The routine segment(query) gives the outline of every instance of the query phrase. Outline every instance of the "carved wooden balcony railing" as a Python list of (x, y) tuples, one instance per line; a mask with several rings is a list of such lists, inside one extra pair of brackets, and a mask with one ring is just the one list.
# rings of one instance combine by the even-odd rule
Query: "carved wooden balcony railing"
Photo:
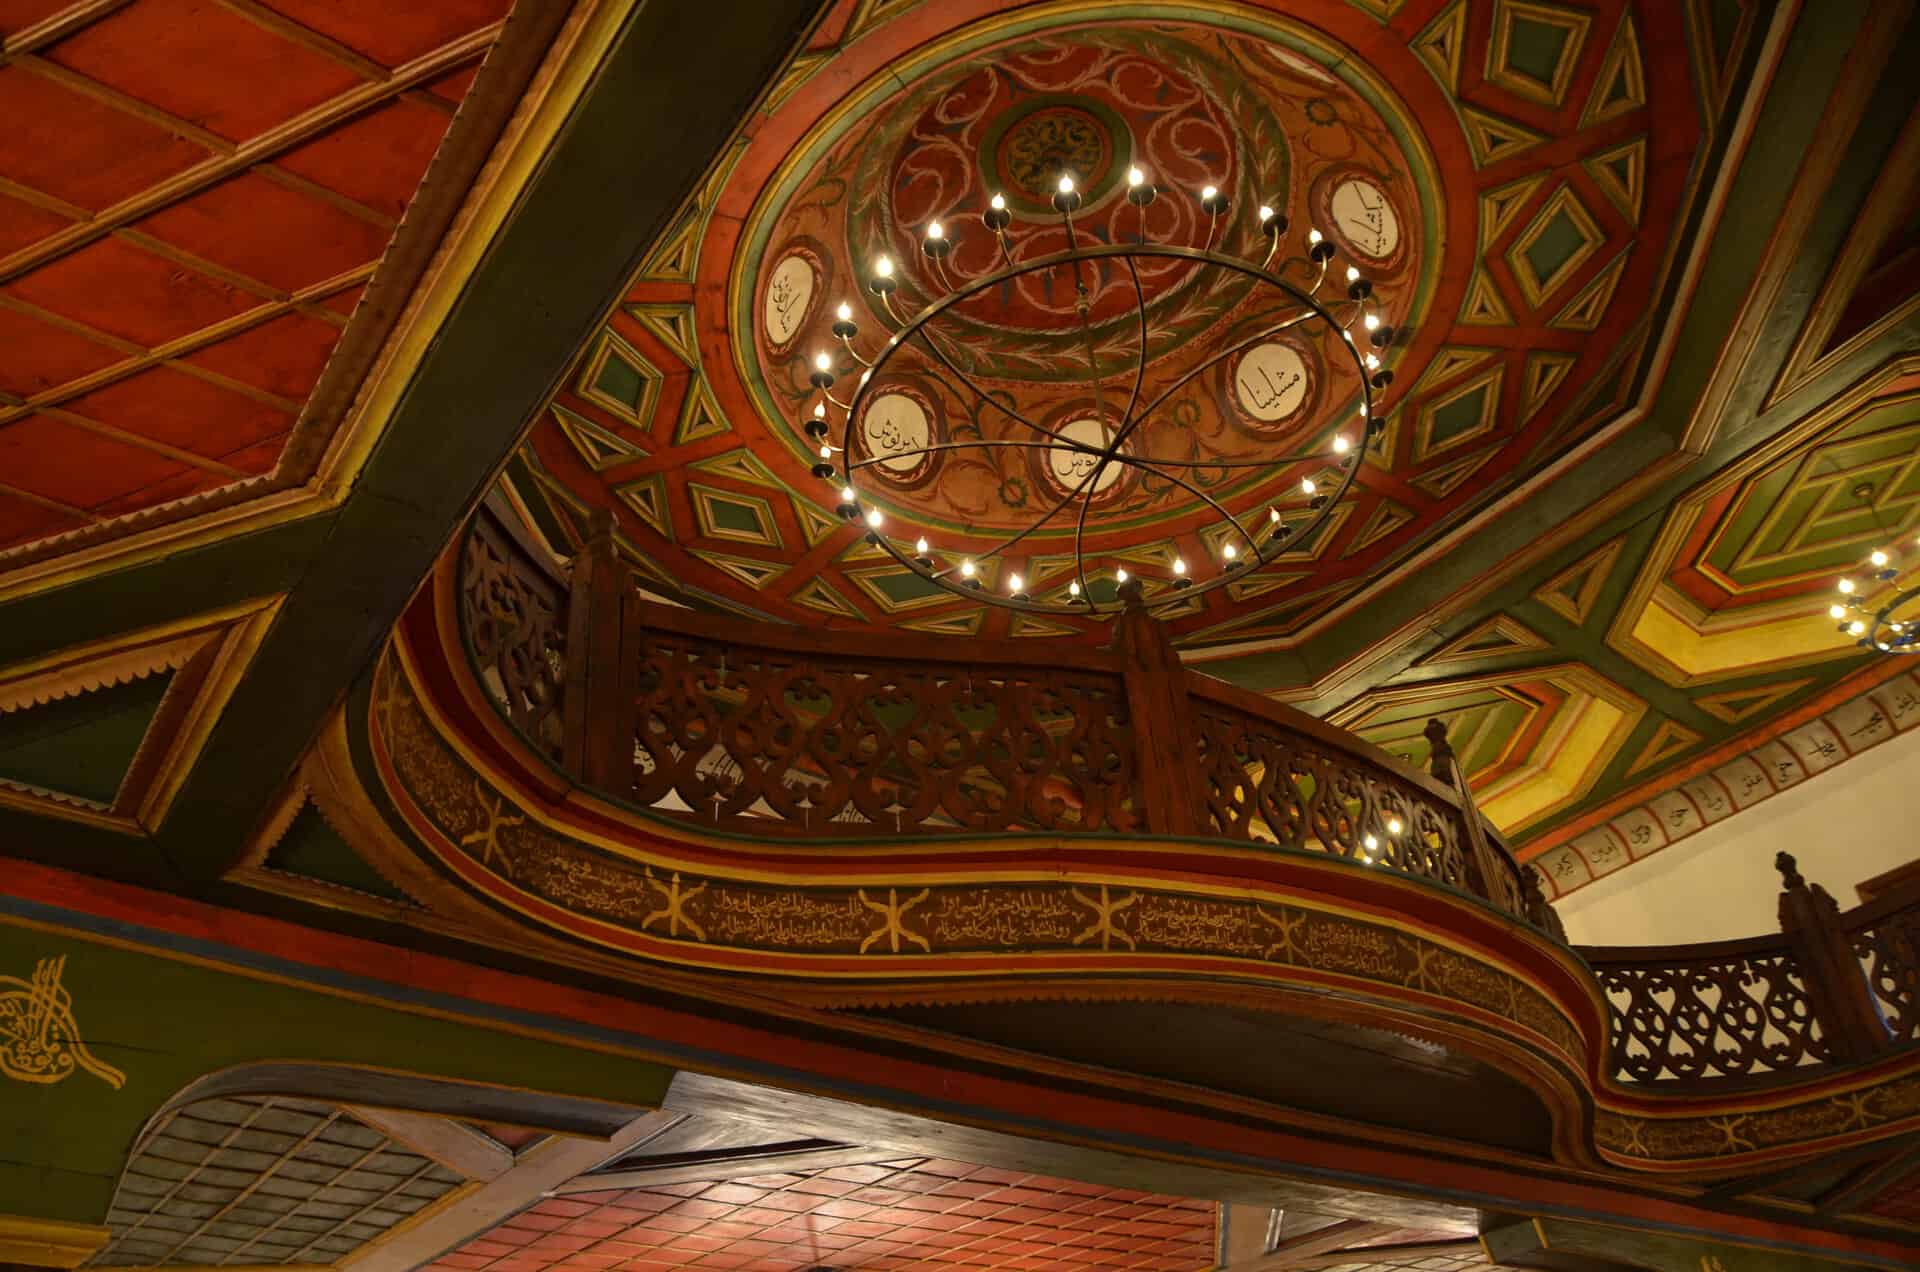
[(1920, 1039), (1920, 888), (1904, 888), (1843, 914), (1826, 891), (1801, 879), (1792, 857), (1781, 853), (1776, 862), (1784, 877), (1779, 934), (1740, 940), (1665, 947), (1586, 947), (1580, 951), (1597, 974), (1612, 1009), (1610, 1040), (1615, 1077), (1637, 1083), (1683, 1087), (1707, 1079), (1756, 1079), (1819, 1064), (1862, 1061)]
[(1435, 734), (1435, 775), (1422, 774), (1352, 736), (1291, 709), (1184, 669), (1158, 625), (1142, 611), (1120, 618), (1113, 649), (1059, 649), (1042, 643), (910, 638), (783, 628), (644, 602), (604, 534), (573, 562), (568, 579), (505, 519), (483, 510), (463, 546), (462, 625), (481, 679), (511, 722), (572, 779), (658, 817), (770, 839), (1002, 833), (1142, 833), (1231, 840), (1326, 853), (1463, 890), (1550, 928), (1554, 921), (1530, 870), (1523, 871), (1463, 790), (1443, 735)]
[[(463, 630), (480, 678), (507, 718), (568, 778), (651, 815), (699, 828), (773, 839), (849, 840), (953, 834), (1141, 834), (1217, 839), (1323, 853), (1461, 890), (1565, 939), (1531, 869), (1518, 867), (1496, 831), (1478, 813), (1440, 725), (1429, 723), (1434, 772), (1424, 775), (1346, 733), (1267, 699), (1184, 669), (1159, 626), (1137, 609), (1117, 619), (1112, 649), (1072, 648), (1067, 666), (1050, 645), (802, 630), (646, 603), (614, 551), (607, 523), (568, 568), (520, 533), (516, 520), (483, 509), (464, 543), (460, 588)], [(1920, 887), (1894, 893), (1845, 914), (1784, 859), (1779, 935), (1679, 947), (1582, 949), (1611, 1007), (1611, 1070), (1616, 1081), (1676, 1092), (1783, 1079), (1816, 1065), (1860, 1062), (1920, 1039)]]

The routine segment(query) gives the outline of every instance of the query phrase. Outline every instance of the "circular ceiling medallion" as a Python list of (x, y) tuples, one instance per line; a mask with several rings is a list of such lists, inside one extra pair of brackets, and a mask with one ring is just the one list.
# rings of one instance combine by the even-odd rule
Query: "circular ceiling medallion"
[(935, 464), (939, 453), (930, 449), (937, 441), (936, 427), (928, 404), (917, 394), (897, 387), (874, 397), (860, 414), (860, 442), (872, 469), (893, 482), (910, 483), (925, 475)]
[(1401, 220), (1391, 196), (1380, 182), (1365, 174), (1342, 174), (1327, 183), (1326, 220), (1332, 232), (1346, 249), (1370, 264), (1391, 261), (1396, 257), (1402, 242)]
[(769, 276), (762, 307), (762, 323), (767, 343), (775, 349), (785, 348), (806, 325), (818, 285), (816, 268), (804, 252), (792, 251), (783, 258)]
[(1097, 452), (1104, 451), (1114, 440), (1115, 428), (1110, 422), (1091, 417), (1080, 417), (1069, 421), (1055, 430), (1059, 437), (1085, 449), (1055, 446), (1044, 449), (1045, 460), (1042, 470), (1058, 495), (1084, 491), (1097, 498), (1110, 495), (1128, 471), (1122, 463), (1110, 461), (1103, 464)]
[(1276, 340), (1257, 344), (1238, 359), (1232, 377), (1233, 400), (1245, 417), (1263, 432), (1285, 424), (1299, 415), (1312, 400), (1315, 380), (1312, 364), (1300, 348), (1289, 342)]
[(1128, 125), (1115, 108), (1089, 95), (1047, 94), (1034, 97), (994, 122), (983, 141), (980, 168), (984, 183), (1012, 200), (1017, 210), (1052, 220), (1051, 200), (1061, 175), (1073, 179), (1087, 204), (1097, 204), (1120, 185), (1133, 151)]
[[(1319, 365), (1281, 336), (1203, 367), (1205, 357), (1271, 325), (1270, 300), (1246, 275), (1169, 256), (1098, 260), (1076, 270), (1017, 268), (1067, 249), (1068, 232), (1051, 200), (1061, 174), (1073, 176), (1082, 203), (1072, 218), (1075, 244), (1152, 242), (1223, 251), (1258, 264), (1266, 246), (1251, 210), (1270, 204), (1300, 227), (1331, 224), (1322, 201), (1338, 190), (1341, 210), (1382, 227), (1368, 243), (1385, 257), (1355, 255), (1388, 303), (1381, 321), (1410, 326), (1431, 289), (1437, 261), (1420, 250), (1434, 186), (1414, 181), (1415, 162), (1401, 145), (1408, 118), (1375, 81), (1340, 76), (1351, 56), (1276, 18), (1238, 27), (1195, 8), (1163, 21), (1092, 20), (1061, 9), (1034, 20), (977, 23), (965, 36), (919, 51), (910, 72), (880, 74), (807, 133), (746, 216), (735, 260), (767, 304), (734, 327), (738, 363), (761, 410), (809, 467), (819, 459), (800, 419), (823, 353), (839, 378), (862, 370), (833, 330), (835, 310), (846, 304), (860, 357), (921, 309), (970, 280), (1012, 268), (1005, 283), (955, 296), (890, 359), (891, 374), (911, 373), (924, 402), (891, 401), (855, 423), (893, 502), (887, 516), (925, 528), (938, 540), (998, 542), (1088, 475), (1086, 454), (1045, 444), (1034, 425), (1066, 419), (1099, 449), (1102, 418), (1117, 418), (1134, 391), (1143, 407), (1166, 395), (1124, 445), (1129, 456), (1173, 465), (1183, 480), (1135, 480), (1132, 468), (1109, 462), (1094, 480), (1103, 515), (1084, 530), (1095, 548), (1219, 520), (1221, 506), (1253, 507), (1299, 484), (1299, 475), (1265, 471), (1254, 461), (1308, 429), (1331, 406), (1350, 415), (1362, 387), (1355, 365)], [(771, 278), (789, 277), (788, 302), (808, 286), (788, 256), (803, 242), (834, 258), (840, 290), (813, 298), (799, 335), (774, 318)], [(893, 445), (938, 435), (971, 449), (935, 452), (921, 468)], [(1075, 536), (1073, 518), (1057, 517), (1022, 540), (1041, 552)], [(884, 308), (866, 286), (879, 256), (891, 258), (897, 288)], [(1130, 168), (1138, 166), (1161, 193), (1144, 207), (1124, 196)], [(1009, 220), (1002, 238), (980, 220), (993, 195), (1003, 196)], [(1230, 214), (1211, 217), (1197, 196), (1208, 185), (1229, 196)], [(1303, 258), (1275, 265), (1306, 286), (1313, 266)], [(944, 249), (936, 260), (921, 249), (937, 221)], [(1272, 55), (1282, 37), (1298, 41), (1292, 59)], [(1132, 377), (1144, 354), (1148, 370), (1136, 390)]]

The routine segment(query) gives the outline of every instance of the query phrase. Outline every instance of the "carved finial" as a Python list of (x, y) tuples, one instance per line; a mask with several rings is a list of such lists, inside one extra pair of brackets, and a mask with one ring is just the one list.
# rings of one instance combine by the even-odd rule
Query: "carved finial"
[(1453, 759), (1453, 753), (1447, 734), (1446, 726), (1438, 718), (1430, 718), (1425, 726), (1424, 735), (1430, 744), (1433, 757), (1437, 759)]
[(1796, 859), (1789, 853), (1782, 851), (1777, 853), (1774, 864), (1783, 877), (1783, 886), (1790, 891), (1806, 887), (1805, 881), (1798, 871)]
[(1144, 613), (1146, 609), (1144, 602), (1144, 590), (1142, 582), (1138, 577), (1131, 577), (1117, 587), (1117, 595), (1127, 611)]

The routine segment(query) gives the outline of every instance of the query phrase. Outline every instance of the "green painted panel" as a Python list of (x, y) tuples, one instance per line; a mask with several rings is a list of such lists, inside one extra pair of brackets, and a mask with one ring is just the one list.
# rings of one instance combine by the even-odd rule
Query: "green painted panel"
[(1452, 439), (1478, 427), (1486, 415), (1488, 386), (1483, 384), (1473, 391), (1451, 401), (1435, 410), (1431, 417), (1430, 446), (1436, 448), (1443, 446)]
[(1572, 217), (1562, 210), (1553, 217), (1527, 247), (1523, 253), (1536, 278), (1543, 286), (1547, 286), (1572, 257), (1588, 244), (1589, 240)]
[(400, 902), (408, 902), (408, 898), (358, 856), (311, 804), (298, 813), (286, 832), (269, 853), (264, 863), (268, 868)]
[(173, 677), (161, 674), (0, 715), (0, 777), (107, 805), (112, 802)]
[(78, 1069), (54, 1084), (32, 1084), (0, 1077), (0, 1212), (96, 1224), (104, 1216), (125, 1155), (145, 1121), (186, 1085), (213, 1071), (265, 1060), (344, 1064), (653, 1107), (663, 1098), (671, 1070), (630, 1057), (526, 1036), (502, 1027), (437, 1018), (396, 1003), (375, 1003), (91, 941), (78, 934), (0, 924), (0, 975), (27, 981), (44, 960), (65, 958), (61, 974), (79, 1036), (97, 1061), (125, 1075), (118, 1090), (93, 1073)]
[(869, 581), (878, 590), (896, 604), (903, 604), (930, 597), (944, 595), (946, 590), (912, 571), (902, 571), (896, 573), (869, 575)]
[(1551, 86), (1571, 33), (1567, 27), (1537, 21), (1516, 15), (1511, 22), (1507, 53), (1507, 66), (1545, 86)]
[(758, 509), (748, 504), (737, 502), (718, 496), (709, 496), (708, 505), (715, 527), (731, 532), (748, 534), (763, 538), (769, 537), (769, 530), (763, 523)]
[(615, 350), (605, 359), (595, 383), (597, 389), (608, 396), (637, 409), (643, 397), (647, 379), (640, 370), (623, 360)]

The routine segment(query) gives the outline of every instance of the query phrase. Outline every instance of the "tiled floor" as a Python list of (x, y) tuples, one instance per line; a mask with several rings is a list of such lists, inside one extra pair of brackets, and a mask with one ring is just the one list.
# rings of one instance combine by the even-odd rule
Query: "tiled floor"
[(878, 1272), (914, 1268), (1193, 1272), (1213, 1266), (1216, 1208), (1213, 1203), (1081, 1184), (939, 1159), (910, 1158), (884, 1164), (838, 1167), (807, 1174), (776, 1174), (716, 1182), (695, 1182), (547, 1199), (429, 1265), (440, 1272), (656, 1272), (687, 1268), (767, 1272)]

